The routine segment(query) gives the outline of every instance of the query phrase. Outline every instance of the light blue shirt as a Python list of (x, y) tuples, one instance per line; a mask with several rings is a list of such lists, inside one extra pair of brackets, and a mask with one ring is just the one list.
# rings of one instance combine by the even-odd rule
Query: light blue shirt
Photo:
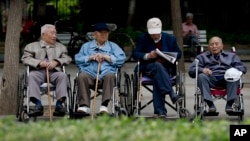
[(106, 41), (103, 47), (99, 48), (95, 40), (93, 40), (83, 44), (79, 52), (75, 56), (75, 62), (80, 72), (86, 72), (95, 78), (96, 78), (98, 66), (98, 62), (96, 61), (89, 61), (89, 57), (96, 53), (100, 53), (108, 55), (111, 57), (111, 62), (105, 61), (102, 62), (100, 68), (99, 76), (99, 80), (103, 78), (107, 73), (116, 73), (116, 71), (118, 67), (122, 67), (125, 62), (126, 56), (123, 50), (115, 43), (110, 41)]

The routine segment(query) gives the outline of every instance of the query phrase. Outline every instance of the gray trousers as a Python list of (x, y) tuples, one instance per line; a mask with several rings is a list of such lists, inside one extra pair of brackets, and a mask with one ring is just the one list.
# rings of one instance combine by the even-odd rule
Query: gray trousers
[[(78, 103), (81, 105), (85, 105), (90, 107), (91, 87), (95, 89), (96, 82), (96, 78), (93, 78), (92, 76), (85, 72), (80, 72), (78, 76)], [(113, 92), (113, 89), (115, 85), (115, 74), (111, 73), (107, 73), (99, 83), (103, 85), (101, 86), (102, 90), (102, 102), (107, 101), (105, 100), (110, 100)]]
[(206, 75), (207, 74), (201, 73), (198, 76), (198, 87), (200, 88), (202, 96), (203, 96), (204, 100), (211, 101), (212, 103), (212, 96), (210, 92), (210, 88), (213, 88), (217, 86), (224, 86), (226, 87), (227, 95), (227, 101), (234, 100), (237, 98), (237, 90), (239, 83), (239, 81), (233, 82), (228, 82), (224, 80), (225, 79), (218, 81), (215, 77)]
[[(31, 97), (35, 97), (36, 99), (41, 100), (40, 87), (41, 84), (45, 82), (47, 82), (46, 70), (44, 69), (40, 70), (36, 70), (30, 71), (28, 79), (29, 92), (29, 96)], [(67, 91), (67, 74), (63, 73), (65, 72), (50, 71), (49, 73), (50, 83), (51, 83), (56, 86), (56, 90), (55, 91), (56, 95), (56, 99), (58, 100), (62, 98), (62, 97), (66, 97)]]

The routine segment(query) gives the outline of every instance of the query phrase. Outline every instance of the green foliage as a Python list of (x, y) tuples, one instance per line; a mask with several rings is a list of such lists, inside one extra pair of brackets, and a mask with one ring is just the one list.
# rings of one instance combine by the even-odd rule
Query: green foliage
[[(95, 119), (86, 118), (77, 120), (70, 120), (66, 118), (58, 119), (52, 122), (41, 120), (36, 122), (22, 123), (15, 121), (14, 117), (0, 119), (0, 136), (1, 140), (6, 141), (14, 141), (18, 140), (23, 141), (76, 141), (80, 140), (82, 141), (86, 140), (117, 141), (129, 140), (134, 141), (134, 140), (139, 141), (196, 141), (229, 141), (229, 124), (238, 124), (231, 121), (223, 120), (198, 122), (198, 121), (193, 122), (189, 122), (185, 120), (181, 119), (166, 121), (158, 119), (146, 119), (142, 118), (134, 119), (126, 117), (116, 118), (111, 117), (107, 116), (103, 116)], [(247, 119), (240, 124), (250, 124), (250, 120)]]
[(120, 28), (114, 32), (123, 33), (125, 33), (129, 35), (133, 40), (135, 42), (139, 36), (141, 34), (145, 31), (140, 29), (135, 29), (132, 27), (129, 27), (125, 28)]
[[(58, 0), (57, 4), (58, 8), (57, 14), (61, 16), (62, 19), (69, 19), (72, 18), (68, 16), (79, 13), (80, 9), (78, 8), (79, 6), (79, 0)], [(50, 5), (48, 4), (56, 5), (56, 1), (51, 1), (47, 4)]]
[(224, 43), (231, 44), (231, 45), (240, 44), (250, 44), (250, 34), (246, 32), (225, 32), (218, 30), (215, 29), (211, 30), (207, 30), (207, 34), (208, 34), (207, 38), (209, 39), (213, 36), (218, 36), (222, 38)]

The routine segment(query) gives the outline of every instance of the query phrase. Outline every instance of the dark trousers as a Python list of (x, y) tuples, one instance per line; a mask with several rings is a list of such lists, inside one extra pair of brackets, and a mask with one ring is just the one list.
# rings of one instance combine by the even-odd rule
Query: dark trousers
[(145, 68), (143, 68), (143, 72), (153, 79), (153, 98), (154, 114), (162, 114), (167, 113), (167, 110), (165, 106), (165, 95), (168, 94), (169, 94), (172, 99), (174, 97), (174, 93), (170, 79), (170, 75), (168, 71), (161, 63), (157, 62), (153, 63), (150, 63), (145, 66)]
[(198, 54), (197, 50), (197, 46), (199, 43), (198, 38), (196, 36), (192, 35), (188, 36), (187, 36), (183, 38), (183, 44), (191, 46), (190, 47), (190, 51), (193, 57), (194, 57)]

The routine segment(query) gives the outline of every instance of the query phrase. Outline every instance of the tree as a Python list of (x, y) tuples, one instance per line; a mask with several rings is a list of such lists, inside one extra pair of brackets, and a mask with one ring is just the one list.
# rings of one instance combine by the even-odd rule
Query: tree
[(1, 81), (0, 105), (0, 115), (10, 115), (15, 113), (16, 111), (16, 103), (18, 83), (19, 67), (19, 46), (20, 32), (22, 17), (22, 12), (23, 0), (10, 0), (10, 6), (8, 16), (7, 29), (5, 43), (4, 65), (2, 78)]
[(128, 12), (127, 25), (127, 26), (131, 26), (132, 20), (133, 17), (135, 13), (136, 1), (137, 0), (130, 0), (129, 3)]
[(183, 50), (183, 46), (182, 29), (182, 25), (181, 14), (180, 1), (178, 0), (171, 0), (171, 11), (173, 24), (173, 28), (174, 34), (177, 39), (177, 42), (180, 47), (182, 51), (182, 57), (179, 62), (179, 67), (182, 72), (185, 72), (184, 57)]

